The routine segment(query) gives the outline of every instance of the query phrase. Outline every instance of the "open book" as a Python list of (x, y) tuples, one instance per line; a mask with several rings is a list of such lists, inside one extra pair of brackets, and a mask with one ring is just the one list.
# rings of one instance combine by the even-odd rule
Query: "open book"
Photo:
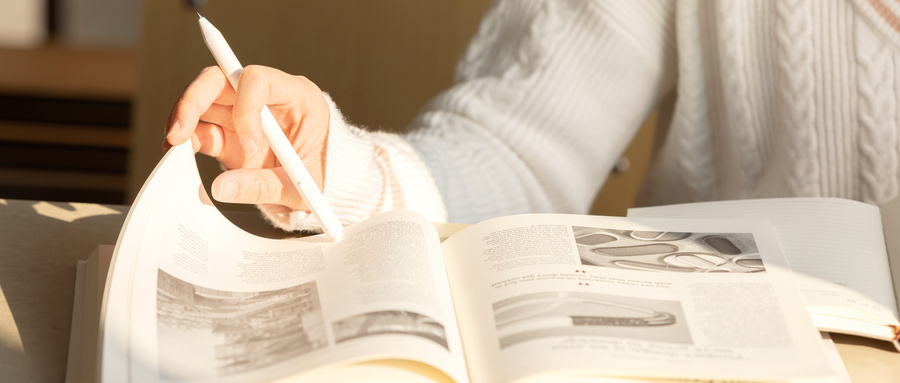
[(900, 258), (900, 197), (881, 208), (856, 201), (834, 198), (783, 198), (709, 202), (630, 209), (628, 214), (632, 217), (670, 217), (703, 219), (716, 218), (736, 218), (769, 219), (773, 224), (783, 251), (797, 279), (815, 324), (822, 331), (843, 333), (890, 341), (900, 352)]
[[(235, 227), (211, 204), (201, 184), (189, 144), (172, 148), (151, 176), (128, 215), (112, 257), (102, 303), (100, 339), (100, 375), (104, 382), (382, 381), (399, 382), (621, 381), (679, 379), (777, 380), (826, 379), (836, 377), (770, 224), (761, 220), (663, 220), (561, 215), (528, 215), (499, 218), (467, 227), (442, 242), (433, 224), (412, 212), (398, 211), (382, 214), (346, 229), (345, 238), (334, 244), (320, 235), (280, 241), (256, 237)], [(720, 267), (707, 273), (665, 272), (668, 267), (689, 267), (708, 261)]]

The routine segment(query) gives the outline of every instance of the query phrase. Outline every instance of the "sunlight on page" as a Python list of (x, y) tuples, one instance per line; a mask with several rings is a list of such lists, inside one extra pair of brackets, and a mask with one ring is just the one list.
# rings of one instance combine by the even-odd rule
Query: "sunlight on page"
[(120, 212), (102, 205), (90, 203), (65, 203), (72, 209), (67, 209), (59, 204), (55, 204), (44, 201), (33, 204), (34, 210), (40, 215), (71, 223), (78, 219), (106, 215), (123, 214)]
[[(380, 382), (389, 383), (401, 382), (408, 383), (451, 383), (455, 381), (439, 370), (426, 364), (407, 360), (387, 359), (383, 360), (366, 361), (332, 368), (323, 368), (308, 374), (303, 375), (304, 381), (317, 382), (363, 382), (376, 383)], [(271, 383), (285, 383), (296, 382), (296, 376), (290, 376)]]
[(3, 323), (0, 327), (0, 347), (6, 348), (5, 352), (15, 353), (20, 355), (24, 355), (24, 347), (20, 336), (19, 335), (19, 331), (12, 314), (9, 309), (5, 295), (3, 292), (2, 286), (0, 286), (0, 308), (2, 308), (2, 312), (0, 312), (0, 323)]

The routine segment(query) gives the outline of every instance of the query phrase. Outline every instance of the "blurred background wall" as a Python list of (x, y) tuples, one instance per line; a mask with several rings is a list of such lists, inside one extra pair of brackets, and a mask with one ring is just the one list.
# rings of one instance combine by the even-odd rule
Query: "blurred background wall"
[[(216, 64), (201, 40), (196, 12), (203, 14), (221, 30), (243, 64), (260, 64), (307, 76), (332, 95), (351, 121), (376, 129), (401, 131), (429, 99), (451, 84), (455, 67), (491, 0), (329, 0), (1, 0), (0, 5), (0, 154), (0, 198), (32, 199), (129, 204), (161, 156), (164, 123), (177, 96), (203, 67)], [(622, 214), (631, 201), (646, 165), (646, 148), (652, 138), (645, 128), (628, 154), (629, 170), (615, 173), (596, 204), (595, 213)], [(211, 178), (218, 170), (214, 162), (200, 157), (203, 178)]]

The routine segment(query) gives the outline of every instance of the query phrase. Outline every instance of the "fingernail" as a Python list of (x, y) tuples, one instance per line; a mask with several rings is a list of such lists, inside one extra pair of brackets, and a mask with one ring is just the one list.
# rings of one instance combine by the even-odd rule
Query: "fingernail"
[(255, 143), (252, 138), (248, 135), (241, 136), (241, 143), (246, 155), (251, 156), (256, 153), (257, 147)]
[(167, 136), (168, 137), (181, 132), (181, 126), (180, 121), (175, 121), (171, 127)]
[(232, 201), (236, 196), (236, 188), (233, 181), (224, 181), (221, 185), (218, 192), (217, 200), (224, 202)]

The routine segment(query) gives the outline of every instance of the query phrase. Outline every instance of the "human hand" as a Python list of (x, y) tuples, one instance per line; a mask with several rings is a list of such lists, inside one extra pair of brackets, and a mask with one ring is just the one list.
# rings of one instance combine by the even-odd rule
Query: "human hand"
[(163, 144), (164, 150), (190, 140), (195, 151), (215, 158), (227, 169), (212, 182), (212, 196), (221, 202), (282, 205), (294, 210), (309, 210), (262, 135), (260, 112), (266, 105), (276, 119), (315, 182), (322, 189), (324, 182), (324, 175), (327, 133), (329, 124), (329, 108), (321, 90), (306, 77), (290, 75), (276, 69), (262, 66), (246, 66), (242, 72), (236, 92), (220, 69), (214, 66), (204, 69), (185, 89), (173, 107), (166, 126), (166, 138)]

